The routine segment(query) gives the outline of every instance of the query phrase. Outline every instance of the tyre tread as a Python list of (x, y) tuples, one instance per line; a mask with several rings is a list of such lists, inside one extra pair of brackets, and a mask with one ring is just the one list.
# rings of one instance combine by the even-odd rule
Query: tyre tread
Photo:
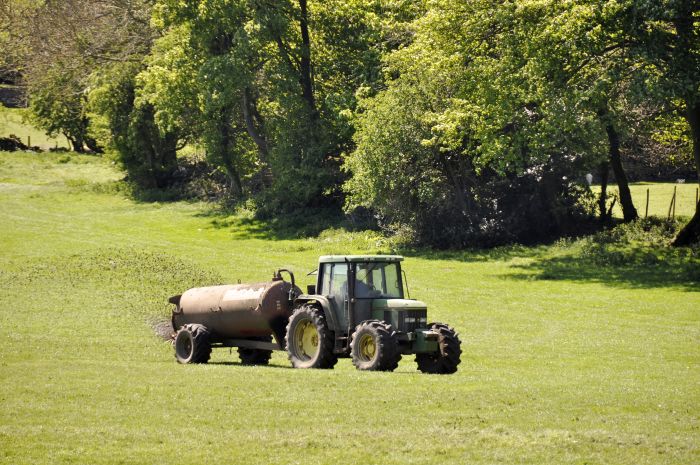
[[(268, 365), (272, 355), (272, 351), (270, 350), (238, 347), (237, 351), (242, 365)], [(251, 338), (251, 340), (266, 342), (272, 342), (272, 336), (268, 336), (266, 337), (259, 337)]]
[(182, 362), (179, 357), (176, 349), (175, 356), (180, 363), (184, 363), (203, 364), (209, 361), (212, 349), (210, 340), (211, 338), (211, 334), (205, 326), (200, 324), (185, 324), (178, 332), (178, 336), (181, 332), (186, 331), (190, 333), (192, 338), (192, 354), (188, 361)]
[(452, 374), (457, 371), (457, 367), (461, 362), (460, 357), (462, 352), (461, 347), (461, 342), (458, 335), (453, 328), (445, 324), (436, 322), (429, 324), (430, 329), (438, 333), (438, 339), (439, 351), (436, 353), (422, 353), (416, 354), (416, 362), (420, 371), (425, 373), (436, 374)]
[[(305, 368), (332, 369), (336, 364), (338, 360), (337, 356), (333, 352), (333, 348), (335, 344), (334, 334), (328, 327), (323, 311), (315, 306), (306, 304), (295, 309), (287, 325), (285, 335), (285, 346), (287, 349), (288, 358), (294, 368)], [(315, 361), (311, 366), (307, 366), (305, 361), (299, 360), (289, 349), (289, 343), (290, 333), (292, 326), (296, 321), (300, 314), (305, 314), (313, 323), (316, 327), (319, 335), (319, 341), (321, 348), (321, 352)]]
[[(359, 370), (378, 371), (392, 371), (396, 369), (401, 359), (401, 355), (396, 338), (396, 333), (390, 324), (379, 320), (368, 320), (357, 325), (353, 334), (350, 345), (353, 365)], [(373, 365), (367, 365), (367, 362), (362, 361), (355, 355), (357, 336), (361, 331), (367, 331), (375, 337), (377, 347), (378, 355), (377, 359)]]

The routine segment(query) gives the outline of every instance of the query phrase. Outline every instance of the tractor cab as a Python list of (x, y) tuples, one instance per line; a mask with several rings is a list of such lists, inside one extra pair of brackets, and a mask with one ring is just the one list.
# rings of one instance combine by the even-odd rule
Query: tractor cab
[(394, 255), (333, 255), (320, 257), (316, 286), (309, 286), (307, 298), (313, 296), (323, 303), (330, 324), (335, 330), (337, 343), (335, 351), (340, 352), (348, 350), (349, 339), (358, 324), (368, 320), (377, 320), (387, 322), (397, 333), (398, 340), (410, 340), (417, 328), (427, 328), (427, 308), (424, 302), (405, 298), (404, 288), (407, 288), (401, 268), (403, 257)]

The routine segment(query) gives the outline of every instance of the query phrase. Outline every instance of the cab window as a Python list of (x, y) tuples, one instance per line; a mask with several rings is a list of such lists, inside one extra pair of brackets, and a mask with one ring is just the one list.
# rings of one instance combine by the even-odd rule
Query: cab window
[(319, 291), (318, 289), (319, 294), (328, 295), (329, 293), (331, 277), (331, 264), (323, 264), (320, 270), (320, 275), (321, 283)]
[(370, 262), (370, 263), (357, 263), (355, 294), (356, 298), (401, 298), (403, 297), (397, 263), (392, 263)]
[(343, 296), (347, 295), (348, 267), (346, 263), (336, 263), (332, 265), (331, 277), (330, 290), (329, 294), (336, 296)]

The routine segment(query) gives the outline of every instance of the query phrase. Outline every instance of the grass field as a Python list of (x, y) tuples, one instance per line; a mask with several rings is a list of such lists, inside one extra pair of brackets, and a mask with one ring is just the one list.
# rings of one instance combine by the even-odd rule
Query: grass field
[(417, 373), (412, 357), (405, 357), (395, 373), (356, 372), (349, 360), (341, 360), (333, 371), (293, 370), (282, 353), (275, 353), (270, 367), (240, 367), (235, 352), (218, 351), (208, 366), (177, 365), (171, 347), (155, 336), (150, 323), (169, 314), (168, 297), (194, 285), (267, 280), (276, 267), (292, 268), (304, 286), (319, 254), (383, 251), (387, 244), (375, 233), (331, 230), (309, 238), (291, 238), (243, 214), (230, 216), (204, 203), (138, 203), (121, 194), (114, 167), (93, 156), (0, 153), (0, 464), (200, 464), (204, 463), (297, 464), (499, 464), (685, 464), (700, 463), (700, 257), (697, 251), (646, 245), (642, 234), (625, 247), (616, 247), (617, 230), (594, 242), (590, 238), (530, 248), (512, 246), (486, 251), (409, 253), (405, 264), (412, 296), (428, 302), (430, 319), (448, 322), (459, 330), (463, 343), (462, 365), (455, 376), (430, 376)]
[(24, 144), (31, 142), (31, 146), (38, 146), (44, 150), (56, 147), (71, 148), (68, 141), (64, 136), (59, 136), (54, 138), (47, 136), (45, 132), (24, 123), (23, 118), (27, 110), (18, 108), (6, 108), (0, 104), (0, 137), (6, 137), (10, 135), (15, 135), (21, 139)]
[[(646, 212), (646, 203), (647, 189), (649, 189), (649, 200), (648, 215), (668, 218), (669, 210), (675, 187), (676, 191), (675, 213), (676, 217), (692, 217), (695, 211), (696, 199), (698, 184), (692, 181), (688, 181), (680, 184), (674, 183), (642, 182), (632, 183), (630, 187), (634, 205), (638, 212), (639, 216), (643, 218)], [(623, 217), (620, 203), (616, 202), (613, 211), (613, 216), (619, 218)], [(608, 192), (617, 195), (618, 189), (616, 185), (612, 185)], [(596, 193), (600, 191), (599, 186), (592, 186)]]

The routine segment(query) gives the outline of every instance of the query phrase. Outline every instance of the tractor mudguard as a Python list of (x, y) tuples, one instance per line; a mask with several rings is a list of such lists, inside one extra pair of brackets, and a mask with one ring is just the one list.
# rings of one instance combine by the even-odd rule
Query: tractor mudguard
[(328, 299), (322, 295), (301, 295), (294, 300), (294, 307), (296, 308), (303, 304), (315, 304), (319, 306), (324, 313), (329, 329), (337, 334), (343, 333), (343, 328), (340, 328), (336, 316)]

